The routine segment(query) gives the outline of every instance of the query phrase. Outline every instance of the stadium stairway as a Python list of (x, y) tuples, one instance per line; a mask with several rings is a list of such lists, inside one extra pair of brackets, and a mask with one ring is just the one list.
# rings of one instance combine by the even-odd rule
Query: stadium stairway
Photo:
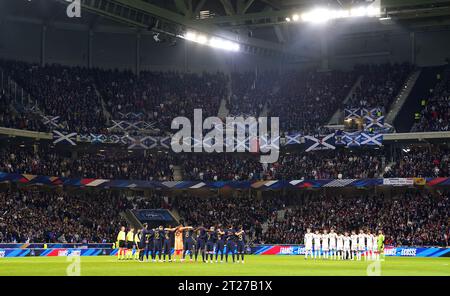
[(231, 77), (229, 77), (227, 84), (227, 96), (226, 98), (222, 98), (220, 104), (217, 116), (222, 119), (224, 119), (228, 116), (229, 112), (229, 110), (227, 106), (228, 105), (227, 102), (231, 102), (232, 88), (231, 81)]
[(173, 168), (173, 175), (174, 181), (181, 181), (183, 180), (183, 176), (182, 167), (178, 165), (174, 165)]
[(0, 81), (3, 87), (4, 94), (10, 98), (14, 98), (13, 103), (14, 101), (14, 106), (15, 110), (24, 108), (25, 106), (29, 106), (35, 104), (32, 100), (31, 95), (24, 90), (16, 81), (1, 68), (0, 69), (1, 81)]
[[(394, 121), (410, 95), (420, 76), (422, 70), (419, 69), (410, 74), (410, 75), (402, 87), (400, 92), (392, 104), (386, 116), (385, 122), (393, 127)], [(402, 118), (404, 117), (399, 117)]]
[(131, 225), (130, 226), (135, 228), (136, 229), (140, 229), (144, 226), (142, 224), (133, 213), (131, 210), (127, 209), (127, 210), (123, 212), (120, 214), (123, 219), (127, 222), (127, 225)]
[(180, 221), (181, 219), (181, 217), (177, 209), (173, 208), (175, 209), (171, 209), (170, 212), (177, 221)]
[(261, 117), (267, 117), (269, 113), (269, 109), (267, 103), (265, 103), (263, 109), (260, 114)]
[(107, 110), (105, 101), (104, 101), (103, 97), (95, 84), (93, 86), (96, 93), (98, 97), (101, 104), (102, 110), (102, 112), (108, 124), (110, 124), (111, 116), (110, 112)]
[(286, 208), (276, 211), (276, 215), (274, 219), (270, 218), (261, 225), (262, 229), (262, 233), (264, 233), (268, 230), (269, 224), (269, 223), (273, 223), (275, 221), (280, 221), (284, 219), (285, 215), (289, 208)]
[(220, 103), (220, 106), (218, 112), (218, 117), (223, 119), (227, 117), (229, 113), (229, 111), (227, 107), (227, 99), (223, 98)]
[[(328, 125), (337, 125), (342, 124), (343, 120), (343, 112), (342, 108), (338, 108), (331, 118), (328, 123)], [(342, 105), (345, 105), (348, 101), (353, 95), (353, 94), (360, 85), (361, 84), (362, 76), (359, 76), (347, 95), (345, 99), (343, 100)]]
[(403, 133), (405, 132), (409, 132), (413, 126), (414, 122), (414, 113), (418, 112), (422, 109), (421, 104), (421, 99), (428, 99), (430, 95), (430, 89), (434, 89), (438, 81), (437, 74), (442, 73), (445, 67), (446, 66), (438, 66), (436, 67), (430, 67), (422, 68), (421, 72), (417, 79), (415, 84), (410, 91), (409, 95), (406, 99), (398, 113), (393, 122), (397, 132)]
[[(389, 161), (389, 165), (388, 163), (387, 165), (383, 167), (382, 172), (383, 174), (390, 170), (390, 168), (391, 168), (397, 163), (394, 161), (390, 162)], [(380, 177), (382, 177), (381, 175)]]

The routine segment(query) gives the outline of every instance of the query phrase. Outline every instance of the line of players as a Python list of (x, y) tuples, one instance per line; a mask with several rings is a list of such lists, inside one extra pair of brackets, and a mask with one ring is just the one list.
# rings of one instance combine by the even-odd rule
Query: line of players
[(342, 260), (346, 259), (355, 260), (361, 260), (362, 256), (366, 260), (379, 260), (380, 256), (384, 250), (384, 236), (382, 230), (377, 231), (379, 236), (372, 234), (369, 229), (366, 233), (361, 229), (358, 234), (354, 231), (349, 235), (348, 231), (341, 234), (336, 233), (334, 229), (331, 229), (329, 233), (324, 229), (322, 235), (317, 229), (314, 234), (309, 227), (304, 237), (305, 249), (305, 260), (309, 256), (314, 259), (322, 259)]
[(168, 257), (168, 262), (172, 262), (172, 249), (174, 250), (173, 255), (173, 261), (177, 261), (177, 255), (182, 263), (185, 260), (188, 253), (191, 261), (197, 261), (200, 252), (203, 263), (210, 263), (217, 262), (220, 252), (220, 262), (222, 263), (225, 255), (225, 261), (228, 262), (228, 258), (230, 253), (233, 262), (244, 262), (246, 239), (246, 234), (241, 225), (237, 230), (230, 225), (227, 229), (217, 228), (212, 226), (208, 229), (202, 226), (196, 227), (180, 225), (174, 228), (170, 227), (166, 228), (162, 226), (151, 230), (145, 222), (142, 229), (135, 233), (132, 227), (126, 234), (124, 225), (122, 226), (117, 236), (118, 256), (118, 260), (135, 259), (144, 262), (144, 256), (148, 263), (150, 254), (152, 262), (156, 262), (158, 257), (159, 262), (165, 262)]

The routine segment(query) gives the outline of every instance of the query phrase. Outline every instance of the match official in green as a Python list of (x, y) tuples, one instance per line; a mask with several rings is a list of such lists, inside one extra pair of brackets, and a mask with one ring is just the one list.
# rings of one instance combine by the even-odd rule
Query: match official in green
[(382, 253), (384, 253), (384, 245), (385, 237), (382, 230), (380, 230), (378, 231), (377, 244), (377, 249), (378, 253), (377, 256), (377, 260), (379, 260)]

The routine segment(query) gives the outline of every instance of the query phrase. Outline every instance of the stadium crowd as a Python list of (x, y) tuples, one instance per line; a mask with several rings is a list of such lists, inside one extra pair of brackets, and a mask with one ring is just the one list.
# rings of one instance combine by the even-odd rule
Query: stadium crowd
[(80, 152), (74, 157), (51, 148), (39, 146), (36, 150), (30, 147), (15, 149), (11, 150), (7, 149), (0, 149), (0, 171), (10, 173), (20, 173), (77, 178), (95, 178), (118, 179), (151, 180), (173, 180), (173, 159), (170, 154), (154, 152), (152, 153), (139, 151), (131, 152), (119, 150), (111, 153), (99, 152)]
[(112, 242), (119, 226), (125, 222), (120, 219), (120, 212), (128, 209), (151, 208), (164, 208), (175, 209), (186, 223), (194, 226), (243, 225), (246, 230), (250, 243), (273, 243), (296, 244), (303, 243), (304, 233), (308, 227), (320, 230), (334, 228), (337, 232), (362, 229), (374, 231), (382, 228), (386, 236), (388, 245), (421, 245), (448, 246), (449, 230), (450, 196), (449, 192), (428, 193), (421, 191), (404, 192), (387, 198), (381, 193), (377, 195), (363, 195), (359, 194), (350, 196), (328, 195), (313, 193), (288, 193), (260, 198), (243, 193), (238, 194), (234, 197), (213, 196), (199, 197), (185, 193), (181, 196), (165, 198), (158, 192), (144, 198), (127, 198), (123, 193), (110, 191), (76, 192), (21, 190), (9, 190), (0, 192), (0, 242)]
[(355, 77), (354, 72), (347, 72), (335, 71), (322, 73), (311, 71), (303, 72), (288, 72), (280, 75), (280, 82), (279, 94), (273, 99), (268, 102), (270, 116), (276, 116), (280, 118), (280, 130), (284, 132), (291, 132), (300, 131), (304, 134), (315, 134), (317, 130), (327, 123), (330, 118), (342, 103), (355, 81)]
[[(177, 116), (192, 117), (194, 108), (202, 108), (204, 116), (217, 116), (222, 99), (228, 98), (227, 105), (231, 115), (256, 115), (279, 116), (281, 130), (285, 132), (298, 131), (313, 134), (326, 123), (333, 114), (339, 108), (359, 75), (363, 76), (360, 87), (348, 104), (353, 105), (388, 107), (399, 91), (412, 69), (408, 64), (358, 66), (353, 71), (345, 72), (338, 71), (318, 72), (312, 70), (277, 72), (273, 71), (261, 72), (232, 73), (228, 76), (221, 72), (200, 74), (171, 72), (152, 72), (144, 71), (138, 76), (129, 71), (94, 69), (56, 65), (41, 66), (22, 62), (0, 60), (0, 69), (5, 77), (11, 78), (30, 95), (24, 102), (18, 99), (0, 102), (3, 106), (0, 119), (0, 125), (7, 127), (19, 127), (33, 130), (48, 131), (55, 129), (81, 133), (111, 133), (112, 120), (144, 121), (153, 125), (152, 131), (162, 133), (170, 132), (170, 122)], [(42, 115), (53, 117), (59, 116), (56, 122), (58, 127), (43, 123)], [(139, 118), (130, 119), (123, 116), (129, 112), (140, 114)], [(13, 104), (17, 112), (9, 112)]]
[(383, 164), (386, 157), (381, 150), (350, 150), (344, 149), (341, 150), (306, 152), (299, 154), (282, 155), (277, 163), (273, 164), (270, 169), (273, 179), (285, 179), (287, 180), (306, 179), (368, 178), (375, 178), (381, 175)]
[(284, 206), (284, 202), (282, 198), (275, 199), (264, 198), (266, 199), (258, 199), (253, 196), (242, 196), (224, 198), (219, 196), (205, 197), (182, 197), (174, 200), (172, 206), (178, 209), (180, 216), (184, 218), (186, 222), (195, 225), (202, 225), (207, 226), (221, 224), (223, 228), (232, 225), (236, 227), (242, 225), (250, 238), (259, 237), (262, 233), (262, 224), (272, 215), (276, 213), (276, 210)]
[[(4, 76), (12, 79), (30, 95), (30, 99), (23, 102), (14, 101), (13, 103), (22, 104), (22, 113), (14, 116), (8, 116), (8, 112), (2, 113), (1, 124), (6, 127), (22, 127), (34, 130), (47, 131), (58, 129), (81, 133), (110, 133), (108, 129), (114, 125), (110, 120), (117, 120), (144, 121), (153, 124), (155, 128), (166, 132), (170, 131), (170, 123), (176, 116), (184, 116), (192, 118), (194, 108), (201, 108), (205, 117), (217, 115), (221, 99), (226, 95), (227, 76), (222, 73), (210, 73), (194, 74), (171, 72), (142, 72), (137, 76), (129, 71), (94, 69), (56, 65), (47, 65), (43, 67), (38, 65), (21, 62), (0, 60), (0, 69)], [(57, 126), (47, 125), (24, 124), (23, 121), (33, 117), (39, 118), (43, 115), (53, 117), (59, 116)], [(124, 114), (131, 112), (142, 115), (137, 119), (124, 118)], [(11, 102), (2, 102), (8, 109)], [(27, 109), (35, 108), (33, 113)]]
[(223, 153), (219, 155), (198, 154), (187, 157), (183, 162), (185, 171), (183, 176), (187, 179), (210, 181), (225, 180), (291, 180), (304, 178), (311, 179), (352, 178), (373, 178), (381, 176), (385, 156), (380, 150), (356, 150), (352, 151), (344, 150), (335, 150), (331, 151), (325, 151), (282, 153), (278, 161), (272, 164), (265, 165), (260, 163), (258, 158), (250, 156), (242, 156)]
[[(59, 128), (79, 132), (98, 132), (105, 123), (105, 119), (101, 105), (101, 101), (96, 91), (94, 84), (94, 79), (89, 69), (78, 67), (69, 67), (55, 64), (42, 67), (35, 64), (30, 64), (25, 62), (9, 61), (1, 61), (0, 64), (1, 69), (29, 94), (31, 101), (23, 102), (23, 108), (36, 107), (40, 110), (36, 114), (54, 117), (59, 116), (58, 122)], [(42, 126), (30, 126), (31, 128), (35, 127), (42, 128)], [(48, 124), (47, 128), (52, 127)]]
[(396, 160), (385, 168), (384, 177), (448, 177), (450, 172), (450, 150), (446, 147), (432, 146), (430, 147), (414, 147), (402, 149), (394, 159)]
[(435, 196), (418, 192), (401, 194), (393, 198), (385, 197), (381, 194), (376, 196), (358, 196), (354, 197), (338, 196), (310, 196), (306, 195), (286, 210), (283, 217), (274, 214), (267, 224), (267, 230), (254, 242), (267, 243), (281, 243), (291, 244), (302, 243), (305, 231), (309, 227), (320, 230), (334, 228), (339, 232), (362, 229), (374, 231), (378, 229), (383, 229), (387, 239), (385, 244), (399, 246), (404, 245), (415, 246), (413, 245), (449, 246), (450, 226), (449, 222), (450, 204), (450, 196), (448, 192)]
[(56, 191), (14, 190), (0, 192), (0, 242), (30, 243), (34, 242), (63, 243), (93, 243), (112, 242), (118, 226), (125, 222), (121, 220), (120, 212), (130, 207), (126, 199), (117, 194), (110, 192), (103, 192), (72, 194), (66, 192)]
[[(230, 113), (234, 115), (255, 116), (266, 115), (280, 117), (280, 129), (285, 132), (300, 131), (307, 133), (313, 133), (325, 123), (339, 107), (355, 81), (354, 72), (346, 72), (334, 71), (321, 73), (309, 70), (304, 71), (288, 71), (281, 74), (273, 71), (259, 72), (234, 73), (230, 76), (232, 81), (231, 87), (232, 93), (229, 104)], [(261, 114), (265, 110), (267, 114)]]
[(386, 149), (344, 149), (302, 152), (296, 151), (281, 153), (277, 162), (270, 164), (260, 164), (258, 156), (246, 154), (214, 153), (182, 153), (178, 154), (170, 152), (114, 149), (110, 150), (61, 150), (42, 144), (34, 147), (29, 146), (23, 147), (13, 145), (0, 147), (0, 171), (8, 173), (20, 173), (78, 178), (95, 178), (169, 181), (174, 179), (174, 171), (176, 166), (180, 168), (180, 176), (185, 180), (217, 181), (232, 180), (236, 181), (257, 180), (335, 179), (393, 177), (446, 177), (450, 175), (449, 166), (450, 150), (444, 146), (434, 145), (423, 147), (412, 147), (390, 151)]
[(426, 102), (426, 104), (421, 112), (420, 120), (413, 125), (412, 130), (413, 132), (428, 131), (450, 131), (450, 66), (447, 66), (444, 71), (439, 82), (437, 84), (430, 95), (431, 96)]
[(405, 63), (403, 64), (392, 64), (370, 65), (360, 65), (355, 67), (355, 72), (361, 76), (361, 81), (353, 95), (346, 104), (349, 107), (363, 107), (367, 108), (380, 107), (389, 110), (390, 105), (399, 93), (402, 87), (414, 68), (409, 64)]
[(164, 131), (170, 131), (170, 126), (173, 119), (179, 116), (193, 118), (193, 112), (196, 107), (202, 109), (203, 117), (217, 116), (221, 99), (225, 97), (226, 93), (227, 76), (222, 73), (209, 73), (195, 74), (171, 72), (141, 72), (139, 77), (130, 72), (96, 70), (96, 83), (113, 119), (120, 119), (122, 114), (131, 112), (144, 114), (141, 120), (156, 123), (155, 127)]

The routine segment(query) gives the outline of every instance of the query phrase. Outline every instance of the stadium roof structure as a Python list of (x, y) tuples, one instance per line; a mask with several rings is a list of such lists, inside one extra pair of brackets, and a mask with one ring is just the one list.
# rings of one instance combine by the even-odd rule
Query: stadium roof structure
[[(331, 9), (347, 9), (360, 5), (367, 5), (378, 1), (381, 9), (381, 16), (385, 25), (400, 24), (404, 26), (417, 26), (421, 27), (450, 25), (450, 1), (445, 0), (281, 0), (96, 0), (79, 0), (83, 10), (83, 17), (78, 20), (71, 19), (69, 23), (85, 25), (89, 28), (114, 25), (118, 27), (117, 23), (125, 24), (124, 28), (161, 33), (175, 38), (181, 36), (191, 29), (211, 36), (215, 36), (235, 42), (240, 45), (240, 51), (267, 57), (293, 57), (296, 53), (289, 45), (296, 41), (298, 28), (302, 26), (301, 22), (295, 22), (287, 21), (295, 14), (310, 10), (317, 7), (323, 7)], [(30, 21), (32, 17), (37, 18), (40, 23), (63, 22), (68, 22), (66, 15), (63, 11), (71, 0), (37, 0), (27, 1), (23, 0), (0, 4), (0, 18), (6, 17)], [(379, 18), (371, 18), (365, 21), (380, 24)]]

